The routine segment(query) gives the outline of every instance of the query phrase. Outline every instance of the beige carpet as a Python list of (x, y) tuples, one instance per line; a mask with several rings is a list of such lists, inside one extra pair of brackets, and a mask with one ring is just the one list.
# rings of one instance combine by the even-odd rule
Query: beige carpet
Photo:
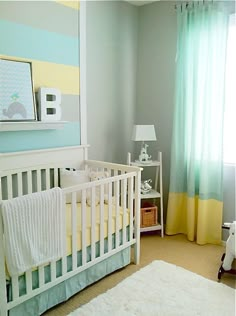
[[(224, 248), (220, 246), (210, 245), (199, 246), (193, 242), (189, 242), (184, 235), (170, 236), (161, 237), (155, 233), (149, 233), (141, 236), (141, 263), (137, 266), (132, 264), (108, 276), (79, 293), (66, 302), (57, 306), (44, 314), (44, 316), (65, 316), (77, 308), (82, 304), (89, 302), (93, 298), (113, 287), (122, 280), (136, 271), (152, 262), (154, 260), (162, 260), (182, 267), (212, 280), (217, 280), (217, 275), (221, 262), (221, 257), (224, 251)], [(236, 280), (235, 276), (225, 274), (222, 278), (221, 282), (236, 289)]]

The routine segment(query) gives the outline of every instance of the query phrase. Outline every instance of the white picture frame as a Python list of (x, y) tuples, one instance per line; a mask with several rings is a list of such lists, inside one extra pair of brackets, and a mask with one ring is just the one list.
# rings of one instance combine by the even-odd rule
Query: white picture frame
[(19, 61), (1, 58), (0, 61), (0, 121), (4, 122), (9, 121), (37, 121), (37, 114), (36, 110), (32, 76), (32, 67), (31, 62)]

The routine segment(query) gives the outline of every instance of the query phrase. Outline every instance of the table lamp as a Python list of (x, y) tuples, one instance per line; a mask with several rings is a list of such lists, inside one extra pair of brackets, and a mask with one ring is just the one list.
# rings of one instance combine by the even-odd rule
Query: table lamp
[(149, 162), (151, 162), (151, 156), (148, 155), (147, 150), (148, 145), (144, 143), (146, 142), (144, 141), (156, 141), (156, 138), (155, 129), (154, 125), (134, 125), (133, 129), (132, 138), (133, 141), (140, 141), (142, 142), (141, 149), (138, 161), (142, 163)]

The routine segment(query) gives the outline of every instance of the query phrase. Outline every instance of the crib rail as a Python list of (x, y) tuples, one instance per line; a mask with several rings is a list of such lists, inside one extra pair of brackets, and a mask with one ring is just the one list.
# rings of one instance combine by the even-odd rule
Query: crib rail
[[(124, 249), (134, 245), (135, 249), (135, 263), (139, 263), (139, 250), (140, 246), (139, 233), (140, 222), (139, 207), (140, 177), (140, 168), (96, 161), (85, 160), (84, 165), (85, 170), (107, 171), (110, 176), (103, 179), (62, 189), (64, 202), (64, 212), (66, 215), (66, 197), (71, 196), (71, 266), (68, 266), (68, 260), (66, 233), (66, 219), (64, 230), (64, 239), (65, 251), (64, 256), (60, 259), (61, 269), (60, 273), (57, 272), (57, 266), (58, 262), (51, 262), (46, 265), (37, 267), (32, 270), (26, 271), (24, 275), (26, 289), (23, 295), (20, 292), (19, 277), (12, 277), (11, 282), (12, 296), (11, 300), (7, 300), (6, 284), (5, 257), (0, 255), (0, 296), (1, 300), (0, 315), (7, 315), (8, 310), (69, 278)], [(60, 185), (60, 169), (61, 165), (44, 165), (20, 169), (0, 171), (0, 199), (9, 199), (31, 193), (46, 190)], [(89, 225), (90, 229), (90, 254), (88, 257), (88, 230), (87, 226), (88, 218), (88, 210), (87, 201), (88, 195), (90, 198), (90, 207), (91, 217)], [(82, 225), (79, 233), (81, 240), (81, 263), (78, 259), (78, 229), (77, 224), (79, 215)], [(0, 248), (1, 254), (4, 253), (3, 232), (2, 220), (0, 215)], [(81, 191), (81, 213), (78, 215), (78, 207), (76, 199), (76, 194)], [(38, 282), (37, 286), (33, 288), (33, 273), (37, 270), (38, 278)], [(50, 282), (46, 280), (45, 271), (45, 267), (49, 268), (50, 272)], [(108, 187), (108, 200), (105, 205), (105, 187)], [(96, 232), (98, 228), (100, 244), (97, 244), (97, 239)], [(99, 213), (99, 224), (97, 221), (97, 208)], [(107, 214), (104, 209), (108, 209)], [(5, 300), (1, 299), (5, 296)]]
[(0, 200), (6, 200), (12, 198), (17, 197), (35, 192), (39, 192), (45, 190), (47, 190), (53, 187), (59, 186), (59, 168), (50, 166), (41, 166), (43, 167), (31, 168), (20, 170), (16, 169), (11, 172), (10, 171), (6, 172), (0, 172)]
[(85, 168), (88, 168), (89, 170), (102, 171), (108, 171), (111, 177), (119, 174), (123, 174), (129, 172), (136, 172), (141, 169), (134, 166), (130, 166), (126, 165), (111, 163), (101, 161), (93, 160), (85, 160), (84, 162)]

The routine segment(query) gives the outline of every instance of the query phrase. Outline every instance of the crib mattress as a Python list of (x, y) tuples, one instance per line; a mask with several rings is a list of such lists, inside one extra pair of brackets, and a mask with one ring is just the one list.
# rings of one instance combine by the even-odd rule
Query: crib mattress
[[(70, 255), (72, 252), (72, 217), (71, 204), (66, 204), (66, 233), (67, 237), (66, 240), (67, 242), (66, 247), (67, 255)], [(77, 203), (76, 212), (77, 223), (76, 224), (77, 232), (76, 236), (77, 246), (77, 251), (82, 250), (82, 230), (81, 203)], [(87, 204), (86, 209), (86, 246), (91, 245), (91, 208)], [(95, 242), (99, 241), (100, 237), (100, 230), (101, 226), (100, 224), (101, 220), (100, 219), (100, 205), (98, 204), (95, 211), (96, 215), (95, 238)], [(104, 204), (104, 238), (108, 237), (108, 220), (109, 208), (107, 204)], [(116, 209), (114, 205), (112, 205), (112, 226), (111, 224), (112, 233), (114, 233), (116, 229)], [(122, 208), (119, 206), (119, 224), (118, 222), (119, 231), (123, 226), (123, 217), (124, 213)], [(125, 210), (125, 220), (126, 226), (129, 226), (130, 216), (129, 208)]]

